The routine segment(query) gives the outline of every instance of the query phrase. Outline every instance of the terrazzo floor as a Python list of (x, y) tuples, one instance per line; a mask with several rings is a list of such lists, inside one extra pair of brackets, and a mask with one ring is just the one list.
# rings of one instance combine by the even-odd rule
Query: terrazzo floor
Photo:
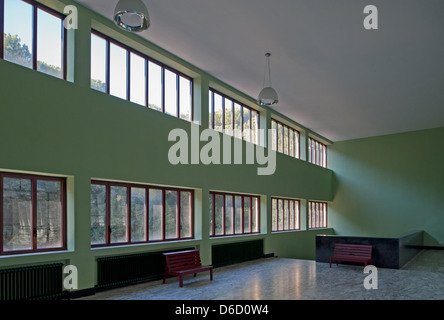
[[(192, 275), (184, 277), (184, 287), (180, 288), (178, 284), (178, 278), (168, 278), (166, 284), (162, 284), (161, 280), (100, 292), (94, 295), (81, 298), (77, 300), (411, 300), (444, 300), (444, 250), (424, 250), (400, 270), (378, 268), (376, 273), (365, 274), (363, 266), (339, 265), (333, 265), (331, 270), (328, 263), (321, 263), (313, 261), (282, 258), (273, 258), (261, 259), (214, 269), (214, 279), (210, 281), (208, 272), (198, 274), (195, 279)], [(365, 278), (370, 275), (377, 276), (377, 281), (371, 280), (373, 285), (377, 285), (377, 289), (366, 289), (364, 285)]]

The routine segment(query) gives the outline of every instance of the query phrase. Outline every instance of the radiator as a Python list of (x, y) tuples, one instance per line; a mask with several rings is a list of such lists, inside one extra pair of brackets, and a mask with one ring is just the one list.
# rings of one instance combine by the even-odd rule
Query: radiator
[(131, 284), (144, 281), (163, 279), (165, 268), (165, 262), (162, 253), (169, 252), (196, 249), (193, 247), (188, 248), (182, 248), (173, 250), (157, 252), (149, 252), (137, 254), (106, 257), (97, 258), (97, 285), (94, 287), (98, 290), (102, 290)]
[(264, 257), (263, 239), (255, 240), (239, 242), (234, 242), (222, 244), (212, 245), (212, 264), (214, 267), (218, 267), (231, 264), (247, 261)]
[(53, 299), (61, 297), (64, 295), (63, 288), (63, 263), (57, 263), (55, 264), (50, 264), (4, 269), (0, 269), (0, 300), (25, 300), (48, 299)]

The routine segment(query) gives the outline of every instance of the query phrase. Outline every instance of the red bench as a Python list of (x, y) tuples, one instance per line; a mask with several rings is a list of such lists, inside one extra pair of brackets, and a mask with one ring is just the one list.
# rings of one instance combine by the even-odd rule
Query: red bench
[(333, 261), (336, 261), (336, 265), (338, 265), (338, 261), (361, 262), (366, 266), (372, 263), (372, 245), (343, 244), (336, 243), (334, 249), (334, 255), (330, 257), (330, 268)]
[(183, 287), (183, 275), (194, 274), (195, 278), (197, 273), (206, 271), (210, 271), (210, 280), (213, 280), (213, 266), (202, 266), (200, 256), (199, 250), (189, 250), (185, 251), (166, 253), (162, 253), (165, 257), (165, 272), (163, 282), (164, 284), (168, 275), (175, 276), (179, 276), (179, 283), (180, 287)]

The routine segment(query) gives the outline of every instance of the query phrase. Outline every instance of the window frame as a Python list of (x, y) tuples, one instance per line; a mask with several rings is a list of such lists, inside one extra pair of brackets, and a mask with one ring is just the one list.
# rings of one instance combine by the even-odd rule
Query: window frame
[[(32, 16), (33, 16), (32, 27), (32, 67), (31, 69), (39, 72), (44, 73), (44, 72), (38, 70), (38, 59), (37, 55), (38, 41), (37, 33), (38, 23), (38, 9), (43, 11), (60, 19), (62, 32), (61, 33), (62, 38), (61, 40), (62, 46), (61, 50), (62, 56), (61, 70), (62, 76), (60, 79), (67, 80), (67, 30), (64, 26), (64, 20), (66, 17), (66, 15), (57, 11), (38, 2), (33, 0), (18, 0), (28, 4), (32, 6), (33, 11)], [(4, 25), (5, 21), (4, 17), (5, 13), (5, 5), (4, 0), (0, 0), (0, 12), (4, 13), (0, 15), (0, 32), (1, 36), (0, 43), (0, 59), (4, 60)]]
[[(308, 223), (309, 223), (308, 228), (309, 230), (316, 229), (328, 228), (328, 203), (324, 201), (309, 201), (308, 204), (309, 208)], [(322, 225), (318, 225), (317, 221), (321, 221), (322, 219)], [(314, 208), (317, 213), (315, 212), (314, 214)]]
[[(131, 183), (115, 182), (96, 180), (92, 180), (90, 185), (102, 185), (106, 186), (106, 202), (105, 225), (105, 229), (106, 233), (105, 238), (106, 242), (99, 244), (91, 244), (91, 248), (101, 248), (121, 246), (177, 241), (187, 240), (191, 240), (195, 238), (194, 223), (195, 214), (194, 211), (194, 190), (192, 189), (181, 188), (160, 186)], [(111, 224), (110, 191), (111, 187), (125, 187), (127, 196), (127, 214), (127, 241), (125, 242), (112, 243), (110, 230)], [(141, 241), (131, 241), (131, 188), (145, 189), (145, 240)], [(162, 239), (156, 240), (150, 240), (149, 229), (150, 231), (149, 218), (149, 189), (162, 190)], [(174, 238), (166, 238), (166, 229), (165, 225), (166, 221), (166, 199), (165, 195), (166, 191), (172, 191), (177, 192), (177, 204), (176, 202), (177, 217), (178, 221), (176, 223), (177, 233), (178, 237)], [(180, 232), (181, 203), (180, 196), (180, 192), (189, 192), (191, 195), (190, 208), (191, 212), (190, 223), (190, 231), (191, 235), (188, 237), (181, 237)]]
[[(260, 196), (256, 195), (235, 193), (228, 192), (210, 191), (209, 194), (212, 198), (212, 215), (209, 238), (216, 238), (230, 236), (240, 236), (260, 234), (261, 227), (260, 222), (261, 218), (260, 209)], [(223, 196), (223, 229), (223, 234), (215, 234), (215, 196)], [(227, 233), (225, 228), (226, 214), (226, 196), (231, 196), (233, 200), (233, 228), (232, 226), (233, 233)], [(235, 210), (235, 197), (241, 197), (242, 201), (241, 202), (242, 211), (241, 220), (241, 233), (236, 233), (236, 229), (235, 218), (236, 215)], [(245, 232), (244, 223), (245, 207), (245, 203), (244, 198), (250, 198), (250, 216), (249, 214), (250, 227), (249, 225), (250, 232)], [(252, 232), (252, 216), (253, 218), (252, 202), (253, 198), (257, 200), (257, 219), (256, 223), (258, 232)]]
[[(284, 232), (293, 231), (300, 231), (301, 229), (301, 201), (298, 199), (287, 198), (281, 197), (271, 197), (271, 205), (273, 205), (273, 201), (277, 201), (277, 215), (278, 213), (277, 219), (280, 214), (279, 211), (279, 200), (286, 201), (288, 201), (288, 209), (290, 214), (290, 202), (293, 202), (294, 210), (294, 226), (296, 226), (296, 220), (298, 228), (295, 227), (291, 228), (289, 227), (290, 223), (290, 216), (288, 219), (288, 228), (285, 228), (284, 223), (283, 224), (283, 229), (279, 231), (279, 225), (280, 224), (276, 223), (277, 230), (273, 228), (273, 207), (271, 207), (272, 229), (271, 228), (272, 233)], [(284, 213), (283, 211), (282, 213), (282, 217), (284, 217)], [(297, 212), (296, 210), (297, 207)]]
[[(272, 117), (270, 126), (270, 130), (273, 130), (273, 123), (275, 123), (275, 131), (274, 129), (276, 150), (274, 150), (273, 145), (270, 146), (274, 151), (299, 159), (301, 158), (300, 153), (301, 148), (300, 143), (300, 135), (301, 137), (300, 131), (277, 120)], [(290, 155), (290, 132), (294, 132), (293, 145), (293, 151), (294, 155)], [(284, 146), (285, 145), (284, 140), (284, 135), (286, 128), (288, 133), (287, 140), (287, 153), (285, 153)], [(279, 138), (279, 126), (281, 126), (283, 131), (281, 145), (278, 144)], [(280, 148), (283, 151), (279, 151)]]
[(308, 162), (322, 167), (327, 169), (327, 151), (328, 149), (326, 144), (322, 143), (314, 138), (310, 137), (308, 137)]
[[(126, 62), (126, 96), (124, 100), (131, 102), (131, 53), (137, 55), (145, 60), (145, 101), (143, 106), (149, 108), (149, 62), (153, 63), (157, 65), (161, 68), (161, 111), (163, 113), (186, 121), (193, 122), (194, 120), (194, 79), (191, 77), (159, 61), (150, 57), (131, 47), (123, 43), (118, 41), (107, 35), (95, 29), (91, 29), (91, 36), (94, 35), (106, 41), (106, 50), (105, 54), (106, 58), (105, 67), (106, 80), (105, 93), (110, 95), (110, 47), (111, 43), (126, 50), (127, 55)], [(176, 90), (177, 94), (176, 101), (176, 115), (165, 112), (165, 70), (168, 70), (176, 75)], [(185, 119), (180, 116), (180, 92), (180, 77), (184, 78), (190, 82), (190, 119)]]
[[(222, 96), (222, 133), (225, 133), (226, 128), (225, 124), (226, 116), (225, 118), (226, 108), (225, 101), (230, 99), (231, 103), (231, 112), (232, 124), (230, 130), (234, 133), (230, 135), (235, 137), (234, 132), (236, 124), (235, 123), (235, 104), (239, 105), (241, 108), (241, 139), (248, 142), (256, 144), (260, 143), (259, 139), (260, 119), (260, 112), (257, 110), (244, 104), (217, 90), (210, 87), (209, 89), (209, 93), (212, 97), (211, 101), (209, 101), (209, 112), (211, 117), (211, 121), (209, 121), (209, 128), (221, 132), (215, 129), (214, 115), (215, 113), (215, 100), (214, 98), (215, 94)], [(245, 140), (244, 129), (244, 108), (249, 110), (250, 114), (249, 124), (250, 136), (250, 140)], [(255, 140), (257, 141), (252, 141), (253, 137), (252, 133), (253, 113), (257, 114), (256, 115), (256, 129)]]
[[(0, 230), (1, 234), (0, 239), (0, 256), (8, 256), (22, 254), (61, 251), (67, 251), (67, 195), (66, 178), (60, 177), (10, 172), (0, 172)], [(26, 250), (4, 251), (4, 198), (3, 181), (5, 177), (10, 178), (31, 180), (31, 228), (32, 232), (31, 239), (31, 245), (32, 249)], [(37, 232), (36, 228), (37, 216), (37, 180), (52, 181), (60, 182), (61, 188), (61, 247), (38, 249), (37, 244)]]

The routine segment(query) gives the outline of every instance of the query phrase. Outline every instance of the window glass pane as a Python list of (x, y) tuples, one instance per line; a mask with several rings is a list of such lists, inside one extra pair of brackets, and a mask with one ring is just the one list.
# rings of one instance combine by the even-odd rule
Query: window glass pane
[(289, 203), (289, 229), (294, 230), (295, 228), (295, 205), (296, 201), (290, 200)]
[(280, 199), (278, 201), (278, 223), (277, 221), (278, 226), (278, 230), (283, 230), (283, 220), (284, 206), (283, 201), (284, 200)]
[(100, 185), (92, 184), (91, 187), (91, 244), (93, 245), (106, 243), (106, 210), (107, 202), (106, 185)]
[(235, 196), (235, 233), (238, 234), (242, 233), (242, 227), (243, 229), (242, 222), (242, 216), (243, 212), (242, 203), (242, 197), (238, 196)]
[(180, 192), (181, 197), (180, 200), (180, 237), (183, 238), (187, 238), (192, 237), (192, 193), (190, 192)]
[(290, 128), (289, 133), (289, 155), (293, 157), (295, 156), (294, 149), (294, 132), (295, 134), (294, 130), (291, 130)]
[(230, 100), (226, 98), (225, 99), (225, 106), (224, 104), (225, 112), (225, 130), (226, 134), (232, 135), (233, 133), (233, 119), (232, 115), (233, 107), (233, 102)]
[(59, 78), (63, 78), (62, 66), (63, 56), (62, 44), (63, 28), (61, 19), (50, 14), (42, 10), (38, 9), (37, 16), (37, 70)]
[(166, 213), (165, 231), (166, 239), (173, 239), (178, 238), (177, 227), (178, 220), (177, 203), (178, 199), (177, 198), (177, 191), (170, 191), (166, 190), (165, 193), (165, 197), (166, 205), (165, 209)]
[(300, 203), (298, 200), (295, 204), (295, 229), (299, 230), (300, 228)]
[(52, 248), (58, 248), (62, 247), (62, 186), (60, 181), (55, 181), (37, 180), (37, 217), (36, 221), (37, 239), (37, 249)]
[(252, 232), (259, 232), (259, 199), (253, 196), (251, 205), (252, 215)]
[(111, 43), (110, 46), (110, 94), (123, 99), (126, 99), (127, 95), (127, 50), (115, 44)]
[(289, 202), (288, 200), (284, 200), (284, 213), (283, 224), (283, 228), (284, 230), (288, 230), (289, 228)]
[(284, 127), (284, 131), (283, 135), (284, 133), (283, 147), (284, 149), (283, 150), (284, 154), (289, 154), (288, 149), (288, 133), (289, 135), (288, 127)]
[(144, 188), (137, 188), (133, 187), (131, 190), (131, 242), (140, 242), (146, 240), (146, 193)]
[(229, 195), (226, 195), (225, 198), (225, 234), (234, 234), (234, 209), (233, 196)]
[(234, 106), (234, 124), (235, 132), (234, 136), (241, 139), (242, 137), (242, 106), (238, 105), (240, 104), (235, 103)]
[(5, 0), (4, 5), (4, 59), (32, 69), (32, 51), (33, 7), (27, 3), (17, 0)]
[(257, 140), (259, 139), (258, 132), (258, 114), (256, 111), (252, 111), (251, 114), (251, 142), (258, 144), (259, 141)]
[(224, 205), (223, 196), (221, 195), (217, 195), (216, 193), (215, 198), (215, 235), (223, 235), (224, 233), (224, 221), (223, 210)]
[(273, 231), (277, 231), (277, 221), (278, 217), (277, 206), (277, 201), (276, 199), (272, 199), (272, 229)]
[(30, 179), (5, 178), (3, 180), (3, 250), (7, 251), (28, 250), (32, 250), (32, 184)]
[(106, 92), (106, 50), (107, 44), (106, 40), (93, 34), (91, 36), (91, 88), (99, 91)]
[(212, 91), (209, 91), (209, 128), (214, 129), (213, 122), (213, 95)]
[(163, 240), (163, 197), (162, 190), (154, 189), (150, 189), (149, 192), (149, 240)]
[(141, 105), (145, 105), (146, 101), (146, 87), (145, 64), (146, 60), (138, 55), (131, 52), (130, 57), (130, 101)]
[(272, 120), (271, 125), (272, 133), (271, 137), (272, 141), (272, 150), (277, 151), (277, 124), (276, 122)]
[(278, 138), (277, 142), (278, 146), (278, 152), (283, 152), (283, 144), (284, 140), (283, 133), (283, 127), (279, 122), (278, 125), (278, 132), (277, 130)]
[(250, 128), (251, 130), (250, 121), (251, 117), (250, 113), (250, 109), (243, 107), (243, 139), (247, 141), (251, 141), (251, 135)]
[(158, 65), (150, 61), (149, 64), (149, 93), (148, 100), (150, 109), (151, 108), (162, 112), (162, 68)]
[(175, 116), (178, 116), (177, 111), (178, 94), (177, 89), (177, 75), (169, 70), (165, 69), (165, 113)]
[(222, 104), (223, 99), (221, 95), (215, 93), (214, 96), (214, 129), (218, 131), (222, 132), (223, 126), (223, 108)]
[(188, 79), (185, 78), (181, 76), (179, 76), (180, 86), (180, 118), (190, 121), (191, 121), (192, 117), (192, 82)]
[(250, 218), (251, 214), (251, 210), (250, 197), (244, 197), (244, 233), (250, 233), (251, 231), (251, 224), (250, 226), (251, 220)]
[(110, 224), (111, 232), (110, 239), (111, 243), (128, 242), (127, 227), (127, 216), (128, 210), (127, 187), (110, 186)]

